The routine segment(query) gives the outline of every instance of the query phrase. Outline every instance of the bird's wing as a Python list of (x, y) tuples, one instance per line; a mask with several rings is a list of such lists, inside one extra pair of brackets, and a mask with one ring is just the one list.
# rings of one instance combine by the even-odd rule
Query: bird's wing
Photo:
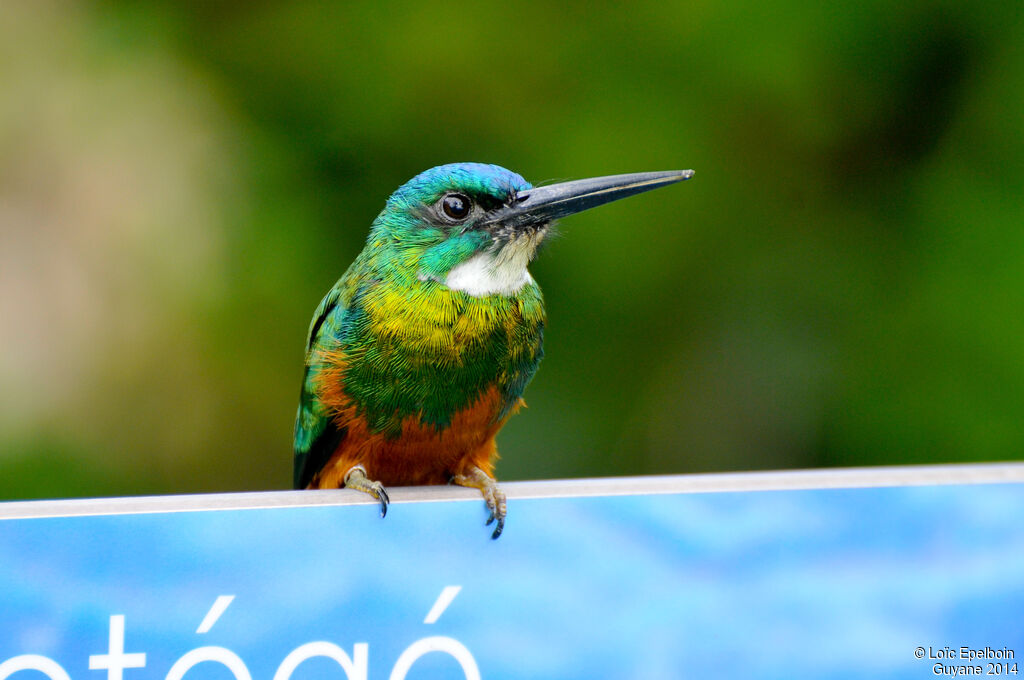
[(349, 313), (350, 288), (344, 278), (329, 291), (318, 307), (311, 323), (306, 345), (306, 362), (294, 432), (294, 487), (298, 489), (306, 488), (314, 476), (329, 460), (346, 434), (345, 428), (337, 426), (325, 409), (316, 392), (314, 384), (315, 372), (312, 362), (314, 352), (325, 345), (328, 339), (333, 338)]

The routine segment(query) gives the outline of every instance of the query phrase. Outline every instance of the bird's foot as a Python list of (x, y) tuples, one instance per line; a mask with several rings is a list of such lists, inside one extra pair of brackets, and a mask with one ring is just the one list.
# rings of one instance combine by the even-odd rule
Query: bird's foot
[(377, 481), (370, 480), (367, 476), (365, 468), (360, 465), (356, 465), (347, 472), (344, 478), (344, 488), (354, 489), (369, 494), (379, 501), (381, 506), (381, 518), (385, 517), (388, 509), (389, 501), (388, 495), (382, 484)]
[(498, 486), (495, 480), (477, 467), (473, 466), (468, 469), (466, 473), (454, 475), (451, 480), (453, 484), (480, 489), (490, 514), (486, 524), (487, 525), (497, 522), (492, 534), (492, 539), (497, 539), (502, 533), (507, 512), (507, 506), (506, 495)]

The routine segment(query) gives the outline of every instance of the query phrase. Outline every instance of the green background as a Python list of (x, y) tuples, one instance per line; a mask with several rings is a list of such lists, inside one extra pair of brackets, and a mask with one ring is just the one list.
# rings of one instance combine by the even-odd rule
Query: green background
[(499, 479), (1017, 459), (1024, 450), (1024, 29), (1018, 2), (842, 2), (633, 3), (190, 2), (80, 3), (24, 0), (0, 6), (0, 498), (287, 488), (291, 477), (291, 437), (307, 324), (319, 300), (360, 249), (370, 223), (391, 191), (425, 168), (453, 161), (492, 162), (515, 170), (534, 183), (634, 171), (695, 168), (694, 180), (568, 218), (531, 268), (547, 299), (546, 357), (526, 396), (529, 405), (499, 435)]

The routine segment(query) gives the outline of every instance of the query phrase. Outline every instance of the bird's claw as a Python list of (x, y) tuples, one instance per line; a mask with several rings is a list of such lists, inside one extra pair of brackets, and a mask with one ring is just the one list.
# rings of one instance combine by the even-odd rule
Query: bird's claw
[(386, 517), (387, 512), (390, 501), (389, 496), (383, 485), (375, 481), (376, 491), (375, 497), (380, 501), (381, 507), (381, 516), (382, 518)]
[[(491, 536), (492, 540), (496, 539), (502, 534), (504, 526), (505, 521), (504, 517), (500, 517), (502, 518), (497, 518), (497, 522)], [(490, 520), (487, 521), (486, 525), (490, 525), (496, 519), (492, 513)]]
[(386, 517), (387, 512), (390, 501), (388, 494), (383, 485), (378, 481), (370, 480), (367, 476), (365, 469), (360, 464), (350, 469), (346, 474), (344, 480), (344, 487), (361, 491), (370, 495), (379, 501), (381, 506), (380, 512), (382, 518)]
[(497, 485), (496, 481), (478, 468), (473, 467), (467, 473), (453, 476), (451, 481), (455, 484), (480, 489), (490, 515), (484, 525), (488, 526), (496, 522), (491, 538), (496, 539), (502, 534), (507, 512), (507, 502), (505, 494)]
[(496, 539), (502, 534), (505, 522), (505, 518), (507, 513), (505, 495), (495, 484), (490, 499), (485, 491), (485, 498), (490, 514), (485, 526), (496, 523), (491, 538)]

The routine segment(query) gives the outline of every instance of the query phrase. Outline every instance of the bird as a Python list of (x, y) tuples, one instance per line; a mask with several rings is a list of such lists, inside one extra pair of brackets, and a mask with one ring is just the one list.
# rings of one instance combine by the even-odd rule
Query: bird
[(364, 248), (316, 308), (307, 336), (303, 379), (294, 432), (294, 486), (298, 489), (356, 489), (378, 500), (382, 518), (387, 514), (390, 486), (454, 484), (481, 491), (495, 539), (503, 533), (508, 501), (493, 476), (498, 454), (494, 438), (510, 416), (524, 405), (522, 397), (543, 356), (545, 312), (541, 290), (527, 269), (558, 218), (693, 177), (693, 170), (623, 174), (535, 186), (516, 173), (494, 164), (454, 163), (427, 169), (394, 191), (372, 224)]

